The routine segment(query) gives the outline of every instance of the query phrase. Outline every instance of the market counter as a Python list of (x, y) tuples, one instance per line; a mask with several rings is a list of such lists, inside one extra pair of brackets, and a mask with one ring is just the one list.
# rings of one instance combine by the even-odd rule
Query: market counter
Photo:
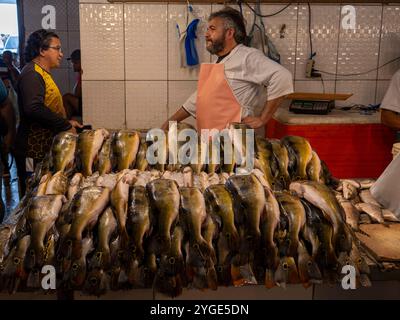
[(395, 136), (393, 131), (380, 123), (380, 112), (369, 115), (361, 114), (357, 111), (344, 111), (335, 109), (327, 115), (307, 115), (290, 113), (287, 105), (278, 109), (273, 118), (267, 123), (266, 134), (267, 138), (281, 138), (287, 135), (296, 135), (306, 137), (321, 159), (325, 161), (333, 175), (338, 178), (378, 178), (392, 159), (391, 151)]

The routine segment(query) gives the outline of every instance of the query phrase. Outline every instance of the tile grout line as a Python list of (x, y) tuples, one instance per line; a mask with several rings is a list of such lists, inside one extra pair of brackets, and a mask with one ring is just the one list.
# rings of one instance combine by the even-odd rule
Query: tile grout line
[(169, 44), (169, 29), (170, 25), (169, 20), (169, 10), (170, 2), (168, 2), (167, 5), (167, 14), (166, 18), (167, 28), (166, 27), (167, 33), (167, 74), (167, 99), (166, 103), (167, 117), (168, 120), (169, 116), (169, 107), (170, 109), (169, 102), (169, 97), (170, 91), (169, 93), (170, 88), (169, 83)]
[(377, 101), (377, 96), (378, 86), (379, 74), (380, 56), (381, 49), (382, 35), (383, 27), (384, 9), (383, 4), (381, 4), (381, 22), (379, 34), (378, 56), (377, 63), (376, 77), (375, 86), (375, 91), (374, 102), (376, 105)]
[(340, 4), (337, 6), (339, 7), (338, 24), (338, 30), (337, 43), (336, 60), (336, 64), (334, 82), (334, 92), (336, 95), (337, 91), (337, 86), (338, 78), (337, 73), (338, 75), (339, 54), (340, 41), (341, 25), (341, 11), (342, 5)]
[(125, 21), (125, 3), (123, 3), (122, 6), (122, 16), (123, 36), (123, 52), (124, 50), (123, 58), (124, 64), (123, 62), (124, 68), (124, 78), (123, 82), (124, 94), (124, 125), (123, 123), (124, 129), (127, 129), (127, 99), (126, 80), (126, 40)]
[(295, 49), (295, 55), (293, 81), (294, 91), (296, 91), (296, 87), (295, 84), (297, 80), (296, 79), (297, 60), (298, 40), (298, 35), (299, 29), (298, 31), (299, 13), (299, 9), (300, 5), (301, 4), (297, 3), (296, 22), (296, 32)]

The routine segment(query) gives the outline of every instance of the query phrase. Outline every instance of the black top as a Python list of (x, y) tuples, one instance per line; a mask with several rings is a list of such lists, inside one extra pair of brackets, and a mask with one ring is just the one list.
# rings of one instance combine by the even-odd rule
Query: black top
[[(56, 134), (62, 131), (70, 130), (71, 126), (65, 117), (65, 112), (62, 103), (62, 98), (56, 85), (51, 77), (51, 75), (34, 63), (30, 61), (23, 69), (18, 80), (17, 87), (18, 100), (20, 115), (20, 123), (17, 134), (16, 147), (18, 154), (35, 158), (39, 161), (47, 151), (47, 146), (40, 148), (34, 147), (40, 150), (37, 156), (33, 156), (27, 155), (27, 151), (29, 140), (41, 130), (41, 137), (48, 135), (46, 143)], [(43, 145), (43, 141), (38, 143)], [(59, 113), (55, 112), (57, 109)]]
[(228, 52), (228, 53), (222, 56), (219, 56), (216, 62), (217, 63), (218, 63), (230, 54), (230, 52)]

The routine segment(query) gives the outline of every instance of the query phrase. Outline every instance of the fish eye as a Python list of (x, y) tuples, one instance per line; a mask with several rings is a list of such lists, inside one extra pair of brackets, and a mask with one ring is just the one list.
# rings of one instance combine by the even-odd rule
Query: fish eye
[(15, 257), (13, 260), (14, 264), (16, 264), (16, 265), (20, 263), (21, 261), (22, 260), (18, 257)]
[(222, 272), (223, 271), (223, 267), (222, 266), (218, 266), (217, 269), (218, 272)]
[(362, 263), (362, 259), (360, 258), (356, 261), (360, 264)]
[(69, 247), (70, 246), (72, 245), (72, 240), (67, 240), (66, 243)]
[(168, 260), (171, 265), (175, 264), (175, 258), (174, 257), (170, 257), (169, 260)]
[(97, 258), (101, 258), (102, 254), (101, 252), (97, 252), (96, 255)]
[(62, 255), (57, 255), (57, 261), (62, 261), (63, 259)]
[(199, 249), (199, 246), (196, 242), (193, 246), (194, 249)]
[(308, 267), (311, 267), (312, 263), (311, 261), (308, 261), (307, 264)]
[(132, 253), (136, 253), (137, 249), (136, 246), (132, 246)]
[(97, 285), (98, 281), (96, 277), (91, 277), (89, 281), (92, 286), (93, 286)]
[(72, 268), (75, 272), (79, 267), (77, 263), (76, 263), (75, 262), (72, 266)]
[(32, 256), (36, 255), (35, 254), (34, 250), (30, 250), (30, 255)]
[(288, 269), (288, 265), (285, 261), (285, 263), (283, 263), (283, 269), (286, 270)]

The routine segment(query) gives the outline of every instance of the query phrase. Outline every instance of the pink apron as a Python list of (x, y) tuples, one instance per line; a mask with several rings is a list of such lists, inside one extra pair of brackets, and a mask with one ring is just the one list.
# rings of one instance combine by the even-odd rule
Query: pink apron
[(202, 64), (200, 70), (198, 85), (197, 95), (196, 110), (197, 130), (201, 132), (201, 129), (214, 129), (221, 130), (225, 128), (232, 122), (241, 122), (241, 106), (234, 95), (230, 86), (225, 77), (224, 64)]

